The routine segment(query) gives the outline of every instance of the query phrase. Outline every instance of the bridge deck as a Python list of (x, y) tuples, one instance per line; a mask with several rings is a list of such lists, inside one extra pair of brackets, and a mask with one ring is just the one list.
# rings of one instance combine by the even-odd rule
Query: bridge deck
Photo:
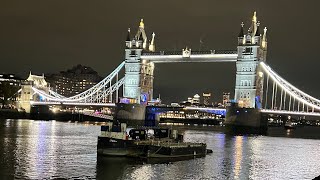
[(141, 58), (149, 60), (155, 63), (167, 63), (194, 62), (236, 62), (237, 58), (237, 54), (191, 54), (190, 56), (176, 55), (142, 55)]
[(310, 112), (296, 111), (280, 110), (263, 109), (262, 109), (261, 108), (261, 112), (267, 114), (272, 114), (287, 115), (291, 115), (306, 116), (315, 116), (320, 117), (320, 113), (318, 112)]
[(62, 105), (79, 106), (99, 106), (110, 107), (114, 107), (116, 106), (115, 103), (93, 103), (77, 102), (55, 102), (43, 101), (45, 102), (39, 101), (30, 101), (30, 104), (33, 105)]

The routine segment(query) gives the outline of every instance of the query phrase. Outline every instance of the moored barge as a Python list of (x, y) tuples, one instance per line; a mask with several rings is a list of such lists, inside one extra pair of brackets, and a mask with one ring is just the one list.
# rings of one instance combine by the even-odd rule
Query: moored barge
[(125, 122), (117, 125), (110, 122), (105, 126), (101, 126), (101, 134), (98, 138), (98, 142), (97, 151), (98, 155), (113, 156), (120, 156), (140, 158), (148, 159), (152, 158), (159, 159), (166, 159), (179, 158), (202, 157), (206, 155), (208, 151), (205, 143), (200, 143), (182, 142), (182, 135), (179, 135), (177, 131), (158, 127), (126, 128)]

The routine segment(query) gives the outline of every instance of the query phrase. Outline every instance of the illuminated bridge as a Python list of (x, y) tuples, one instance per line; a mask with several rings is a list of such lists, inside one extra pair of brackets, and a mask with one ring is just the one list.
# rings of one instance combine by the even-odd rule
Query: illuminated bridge
[[(245, 24), (241, 23), (240, 32), (237, 38), (237, 50), (220, 50), (194, 51), (189, 48), (182, 49), (174, 52), (162, 51), (155, 52), (155, 34), (152, 33), (151, 40), (148, 41), (143, 20), (141, 20), (137, 33), (133, 37), (129, 28), (125, 44), (125, 59), (118, 67), (100, 82), (91, 88), (81, 93), (71, 97), (65, 97), (53, 91), (40, 78), (35, 76), (30, 78), (30, 84), (23, 85), (21, 90), (20, 107), (30, 111), (30, 105), (57, 105), (61, 104), (70, 105), (78, 105), (114, 106), (119, 100), (123, 103), (148, 105), (146, 104), (153, 100), (154, 69), (156, 63), (184, 63), (223, 62), (231, 62), (236, 64), (236, 71), (235, 94), (234, 101), (241, 107), (246, 108), (259, 109), (261, 113), (272, 114), (307, 116), (320, 116), (320, 100), (309, 95), (288, 82), (277, 73), (266, 63), (267, 47), (267, 29), (260, 30), (260, 23), (257, 18), (255, 13), (247, 32), (243, 29)], [(194, 107), (187, 107), (204, 111), (212, 111), (217, 109)], [(123, 73), (125, 77), (118, 77)], [(227, 111), (224, 109), (218, 109), (220, 111)], [(123, 91), (119, 91), (121, 87)], [(122, 92), (121, 96), (118, 92)]]

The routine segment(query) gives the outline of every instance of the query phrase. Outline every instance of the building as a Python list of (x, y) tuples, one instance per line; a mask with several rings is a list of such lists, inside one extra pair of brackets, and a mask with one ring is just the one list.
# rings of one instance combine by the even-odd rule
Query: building
[(43, 101), (47, 100), (42, 96), (36, 93), (33, 88), (34, 87), (44, 92), (44, 93), (48, 93), (49, 89), (49, 84), (46, 82), (44, 74), (40, 75), (34, 75), (30, 73), (27, 79), (21, 83), (21, 91), (20, 91), (17, 103), (17, 107), (20, 109), (24, 110), (25, 112), (30, 113), (31, 111), (31, 106), (30, 101)]
[(90, 88), (102, 80), (102, 79), (98, 74), (98, 73), (91, 68), (86, 66), (80, 65), (75, 66), (72, 68), (65, 71), (62, 71), (58, 74), (54, 74), (47, 76), (47, 80), (50, 84), (52, 89), (58, 93), (62, 95), (67, 97), (75, 95), (80, 93)]
[(223, 105), (225, 108), (227, 104), (230, 100), (230, 92), (225, 93), (224, 91), (223, 96)]
[(211, 93), (203, 93), (203, 103), (205, 106), (209, 106), (211, 103)]
[(14, 101), (15, 100), (16, 100), (17, 91), (19, 90), (21, 86), (21, 82), (23, 82), (23, 79), (19, 77), (15, 76), (15, 74), (0, 74), (0, 100), (5, 100), (5, 101), (9, 98)]
[(5, 82), (9, 83), (10, 86), (19, 87), (20, 87), (21, 83), (24, 80), (21, 78), (14, 75), (16, 74), (0, 74), (0, 84), (5, 83)]
[(192, 100), (192, 104), (197, 105), (201, 104), (200, 103), (200, 96), (201, 95), (195, 94)]

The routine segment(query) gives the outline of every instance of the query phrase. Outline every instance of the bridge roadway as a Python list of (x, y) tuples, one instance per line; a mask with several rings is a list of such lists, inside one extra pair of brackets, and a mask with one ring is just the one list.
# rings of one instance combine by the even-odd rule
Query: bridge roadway
[(280, 110), (263, 109), (262, 109), (261, 108), (261, 112), (267, 114), (271, 114), (286, 115), (294, 115), (305, 116), (309, 116), (320, 117), (320, 113), (318, 112), (310, 112), (296, 111)]
[[(216, 114), (225, 115), (226, 111), (226, 109), (222, 108), (200, 107), (188, 106), (184, 107), (180, 106), (148, 106), (151, 110), (156, 112), (158, 113), (167, 111), (178, 110), (196, 110), (204, 112), (214, 113)], [(114, 107), (117, 105), (114, 103), (81, 103), (73, 102), (48, 102), (30, 101), (31, 105), (68, 105), (73, 106), (71, 105), (78, 106), (99, 106), (110, 107)], [(320, 112), (311, 112), (295, 111), (281, 110), (261, 109), (261, 113), (268, 114), (286, 115), (290, 115), (309, 116), (320, 117)]]
[(30, 101), (30, 104), (33, 105), (62, 105), (79, 106), (99, 106), (110, 107), (114, 107), (117, 105), (114, 103), (94, 103), (78, 102), (57, 102), (41, 101)]
[(238, 56), (237, 51), (216, 51), (218, 52), (213, 51), (193, 52), (189, 54), (185, 54), (181, 52), (168, 52), (160, 51), (162, 52), (144, 53), (141, 55), (141, 59), (145, 59), (155, 63), (168, 63), (189, 62), (236, 62)]

